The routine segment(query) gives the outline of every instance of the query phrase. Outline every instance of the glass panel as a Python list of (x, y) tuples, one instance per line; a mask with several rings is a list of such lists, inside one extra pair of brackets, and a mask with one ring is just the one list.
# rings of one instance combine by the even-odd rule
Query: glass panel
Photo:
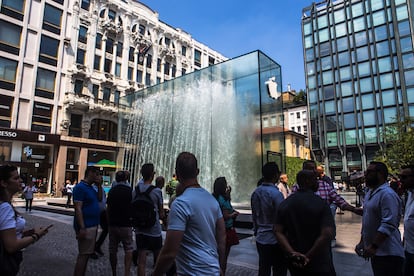
[(387, 73), (389, 74), (384, 74), (380, 76), (380, 85), (382, 89), (385, 89), (393, 87), (394, 83), (393, 82), (393, 74), (391, 73)]
[(378, 10), (384, 8), (383, 0), (370, 0), (369, 3), (370, 1), (372, 11)]
[(308, 36), (306, 37), (305, 38), (305, 48), (309, 48), (313, 46), (312, 40), (312, 36)]
[(357, 134), (356, 130), (347, 130), (346, 129), (345, 134), (346, 145), (355, 145), (357, 142)]
[(370, 78), (365, 78), (360, 80), (360, 87), (361, 93), (368, 92), (372, 92), (373, 90), (372, 83)]
[(378, 26), (386, 23), (386, 20), (385, 13), (382, 9), (381, 11), (376, 12), (372, 14), (373, 22), (373, 26)]
[(392, 90), (382, 91), (382, 100), (383, 106), (394, 106), (396, 105), (395, 96), (395, 92)]
[(377, 27), (374, 29), (375, 39), (377, 42), (383, 40), (384, 40), (388, 38), (387, 27), (386, 25), (382, 25), (384, 26)]
[(334, 17), (335, 23), (339, 23), (344, 21), (345, 19), (345, 14), (343, 9), (339, 9), (334, 12)]
[(378, 57), (385, 56), (390, 54), (390, 50), (389, 48), (388, 41), (384, 41), (376, 44), (377, 55)]
[(47, 22), (55, 26), (60, 27), (61, 23), (62, 10), (59, 9), (52, 6), (48, 4), (45, 4), (44, 17), (44, 22)]
[(348, 37), (345, 37), (337, 39), (337, 48), (338, 52), (348, 49)]
[(332, 146), (336, 146), (338, 145), (337, 140), (337, 133), (335, 132), (328, 132), (327, 135), (327, 139), (328, 147)]
[(333, 101), (326, 101), (325, 104), (325, 112), (327, 115), (330, 114), (334, 114), (335, 112), (335, 102)]
[(408, 18), (408, 13), (407, 6), (405, 5), (398, 7), (396, 9), (397, 20), (400, 21)]
[(364, 9), (362, 1), (361, 3), (353, 4), (352, 7), (352, 16), (355, 17), (362, 15), (363, 15)]
[(54, 92), (55, 88), (55, 84), (56, 72), (55, 72), (40, 68), (38, 68), (37, 75), (36, 84), (36, 88), (39, 89), (46, 90), (50, 92)]
[(0, 58), (0, 80), (2, 80), (15, 83), (16, 79), (17, 63), (17, 62), (12, 60), (1, 57)]
[(358, 18), (353, 20), (353, 24), (354, 32), (358, 32), (362, 30), (365, 30), (366, 29), (365, 22), (365, 18), (363, 17)]
[(397, 109), (395, 107), (391, 107), (389, 108), (384, 108), (383, 115), (384, 113), (384, 123), (388, 124), (391, 123), (395, 122), (397, 119)]
[(367, 143), (377, 143), (377, 133), (376, 128), (366, 128), (364, 129), (365, 141)]
[(344, 123), (345, 129), (355, 128), (356, 126), (355, 122), (355, 118), (354, 113), (349, 113), (351, 114), (344, 114)]
[(312, 23), (307, 23), (303, 25), (304, 33), (306, 35), (308, 35), (312, 33), (311, 24)]
[(414, 54), (412, 53), (407, 53), (409, 54), (405, 54), (402, 56), (404, 69), (406, 69), (413, 68), (414, 66)]
[(365, 62), (363, 63), (359, 63), (358, 66), (359, 77), (362, 77), (370, 75), (370, 62)]
[(329, 31), (326, 27), (326, 29), (320, 30), (319, 33), (319, 42), (324, 42), (329, 40)]
[(362, 109), (369, 109), (374, 108), (374, 99), (373, 94), (366, 94), (361, 96), (362, 105)]
[(346, 35), (347, 33), (346, 24), (344, 23), (340, 23), (342, 24), (335, 25), (336, 38), (337, 37), (341, 37)]
[(19, 26), (12, 24), (2, 20), (0, 20), (0, 42), (17, 47), (21, 46), (20, 45), (21, 30), (23, 30)]
[(341, 81), (348, 80), (351, 78), (351, 71), (349, 67), (344, 67), (340, 69), (340, 77)]
[(321, 62), (322, 70), (327, 70), (332, 68), (331, 57), (327, 56), (329, 57), (325, 57), (321, 59)]
[(357, 49), (357, 60), (359, 61), (363, 61), (368, 59), (369, 57), (368, 47), (362, 47)]
[(392, 62), (390, 57), (383, 57), (385, 58), (378, 59), (378, 69), (380, 73), (387, 72), (392, 70)]
[(407, 86), (409, 86), (414, 85), (414, 70), (410, 70), (412, 71), (408, 71), (404, 72), (405, 82)]
[(410, 103), (414, 103), (414, 88), (408, 88), (407, 91), (407, 102)]
[(342, 100), (343, 108), (343, 112), (350, 112), (354, 110), (355, 109), (354, 102), (353, 98), (351, 97), (347, 98), (343, 98)]
[(413, 47), (411, 37), (404, 37), (406, 38), (402, 38), (400, 41), (401, 48), (401, 52), (413, 51)]
[(367, 111), (365, 111), (361, 114), (363, 115), (364, 126), (375, 126), (376, 122), (375, 110), (371, 110)]
[(355, 46), (357, 47), (362, 46), (367, 44), (367, 35), (365, 31), (357, 33), (355, 35)]
[(407, 35), (411, 34), (410, 33), (410, 29), (409, 22), (408, 20), (406, 21), (405, 21), (398, 23), (398, 27), (399, 33), (401, 37)]
[(332, 71), (325, 71), (327, 72), (323, 72), (323, 84), (325, 85), (333, 83), (333, 78)]
[(321, 29), (327, 26), (328, 22), (327, 21), (327, 16), (321, 16), (317, 18), (318, 26), (319, 29)]
[(344, 82), (346, 83), (341, 83), (341, 95), (344, 96), (349, 96), (353, 94), (352, 83), (353, 82)]

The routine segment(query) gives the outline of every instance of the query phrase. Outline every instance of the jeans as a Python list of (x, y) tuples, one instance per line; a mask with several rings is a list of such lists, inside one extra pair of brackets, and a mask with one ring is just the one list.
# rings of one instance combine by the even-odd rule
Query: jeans
[(273, 268), (273, 276), (287, 276), (287, 259), (285, 253), (279, 245), (280, 244), (261, 244), (256, 241), (256, 245), (259, 257), (259, 276), (270, 276)]
[(371, 260), (371, 265), (374, 275), (375, 276), (401, 276), (403, 275), (402, 271), (404, 260), (404, 258), (397, 256), (374, 256)]
[(32, 209), (32, 205), (33, 197), (32, 199), (28, 199), (24, 200), (26, 201), (26, 203), (25, 207), (26, 211), (31, 211)]

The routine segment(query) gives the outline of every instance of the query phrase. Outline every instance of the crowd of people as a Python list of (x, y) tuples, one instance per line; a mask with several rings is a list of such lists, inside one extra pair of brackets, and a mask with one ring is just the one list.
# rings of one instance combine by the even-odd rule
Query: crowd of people
[[(77, 185), (71, 187), (75, 214), (73, 223), (78, 245), (78, 253), (74, 268), (74, 275), (85, 275), (89, 259), (105, 255), (101, 247), (105, 238), (109, 236), (109, 259), (113, 275), (117, 275), (118, 248), (121, 243), (124, 253), (124, 275), (130, 275), (133, 262), (137, 264), (137, 275), (146, 275), (147, 256), (152, 255), (154, 265), (151, 275), (225, 275), (230, 248), (240, 243), (233, 223), (240, 213), (233, 208), (231, 201), (231, 188), (224, 176), (215, 179), (211, 194), (198, 183), (199, 170), (196, 157), (190, 152), (181, 152), (176, 159), (174, 178), (166, 186), (170, 198), (168, 220), (164, 208), (162, 190), (165, 184), (164, 176), (156, 176), (154, 164), (148, 163), (142, 165), (140, 172), (142, 177), (135, 186), (130, 184), (130, 172), (123, 170), (116, 172), (114, 181), (107, 195), (102, 187), (102, 175), (97, 167), (87, 167), (84, 177)], [(262, 176), (251, 196), (251, 205), (253, 228), (259, 260), (259, 275), (300, 275), (336, 275), (331, 248), (335, 246), (335, 214), (338, 207), (362, 216), (361, 239), (354, 249), (358, 255), (370, 261), (374, 276), (391, 275), (414, 275), (414, 197), (412, 193), (414, 186), (414, 166), (403, 167), (398, 175), (401, 186), (407, 193), (404, 203), (388, 181), (388, 170), (385, 163), (371, 161), (365, 173), (365, 184), (368, 189), (365, 196), (363, 208), (355, 207), (347, 202), (336, 191), (332, 181), (314, 161), (307, 160), (296, 176), (296, 184), (289, 188), (287, 175), (282, 173), (275, 162), (267, 162), (262, 168)], [(16, 166), (4, 165), (0, 167), (0, 237), (1, 245), (0, 275), (17, 275), (22, 257), (22, 249), (35, 242), (48, 233), (52, 225), (26, 229), (24, 219), (11, 204), (13, 196), (22, 190), (22, 182)], [(404, 215), (404, 243), (402, 239), (398, 224)], [(161, 221), (164, 225), (167, 234), (163, 242)], [(30, 199), (30, 185), (28, 185), (26, 198)], [(98, 238), (98, 225), (103, 229)], [(26, 208), (31, 210), (31, 203), (27, 202)]]

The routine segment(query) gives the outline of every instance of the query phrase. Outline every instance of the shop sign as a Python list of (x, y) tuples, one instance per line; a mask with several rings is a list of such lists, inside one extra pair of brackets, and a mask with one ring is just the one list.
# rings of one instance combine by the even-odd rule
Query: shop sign
[(12, 131), (8, 131), (0, 130), (0, 137), (15, 138), (17, 137), (17, 132)]
[(0, 139), (16, 139), (16, 138), (22, 141), (33, 142), (44, 142), (50, 144), (59, 144), (60, 142), (60, 135), (52, 134), (42, 134), (34, 132), (28, 131), (7, 129), (3, 128), (0, 128)]

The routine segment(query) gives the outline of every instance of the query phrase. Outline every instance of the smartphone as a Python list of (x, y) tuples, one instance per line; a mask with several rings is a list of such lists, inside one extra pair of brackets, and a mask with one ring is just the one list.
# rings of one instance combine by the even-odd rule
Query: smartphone
[(52, 224), (48, 226), (47, 225), (46, 230), (47, 230), (52, 227), (53, 227), (53, 224)]

